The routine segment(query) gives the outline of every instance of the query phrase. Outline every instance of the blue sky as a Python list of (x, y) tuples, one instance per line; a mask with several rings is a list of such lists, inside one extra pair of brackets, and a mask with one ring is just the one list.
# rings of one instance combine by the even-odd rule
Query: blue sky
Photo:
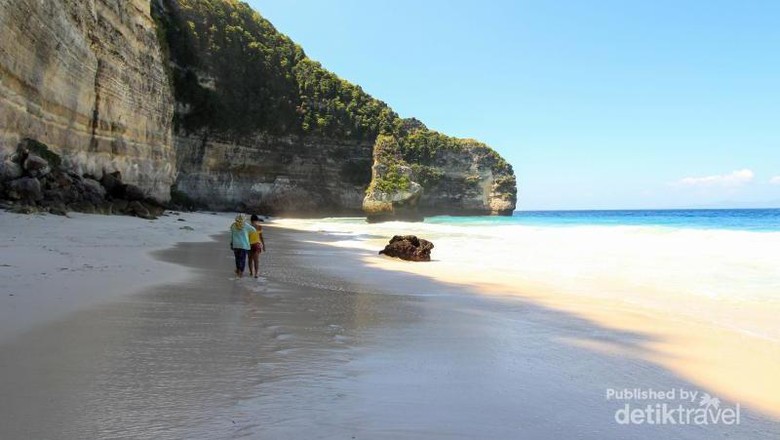
[(417, 116), (430, 127), (453, 136), (478, 138), (494, 147), (515, 167), (520, 189), (519, 209), (590, 209), (706, 207), (780, 207), (780, 1), (659, 0), (647, 1), (601, 0), (586, 1), (356, 0), (249, 0), (250, 4), (327, 68), (392, 106), (402, 117)]

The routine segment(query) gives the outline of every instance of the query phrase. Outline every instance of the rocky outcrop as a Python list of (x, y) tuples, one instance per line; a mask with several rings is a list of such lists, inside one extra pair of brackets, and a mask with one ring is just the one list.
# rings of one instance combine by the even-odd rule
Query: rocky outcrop
[(175, 162), (171, 136), (173, 100), (151, 14), (149, 0), (0, 0), (0, 160), (4, 161), (24, 138), (35, 139), (46, 144), (62, 158), (63, 166), (76, 175), (90, 174), (98, 178), (105, 173), (120, 171), (126, 183), (135, 184), (148, 196), (167, 201), (175, 173)]
[(60, 157), (45, 145), (33, 140), (25, 139), (20, 145), (17, 151), (4, 160), (3, 169), (13, 169), (13, 173), (0, 173), (0, 200), (8, 200), (10, 204), (3, 202), (3, 207), (22, 213), (47, 212), (59, 215), (66, 215), (68, 211), (75, 211), (89, 213), (132, 215), (152, 220), (163, 213), (163, 206), (156, 200), (146, 197), (143, 191), (135, 185), (122, 183), (121, 172), (105, 173), (99, 181), (92, 175), (86, 174), (82, 175), (64, 168)]
[(372, 181), (366, 193), (363, 206), (369, 222), (393, 220), (419, 220), (428, 215), (511, 215), (515, 208), (517, 199), (516, 180), (512, 167), (492, 149), (475, 140), (453, 138), (429, 130), (417, 120), (407, 120), (397, 136), (378, 136), (374, 149), (372, 175)]
[(368, 221), (372, 223), (392, 220), (413, 221), (420, 221), (424, 218), (418, 213), (418, 204), (422, 195), (422, 188), (420, 184), (414, 181), (414, 174), (412, 169), (402, 158), (397, 140), (392, 136), (380, 134), (374, 146), (371, 184), (367, 190), (363, 202), (363, 209)]
[(409, 261), (431, 261), (431, 251), (434, 247), (433, 243), (417, 237), (413, 235), (399, 236), (395, 235), (380, 253), (391, 257), (395, 257)]
[(444, 149), (437, 151), (431, 163), (435, 164), (425, 171), (429, 174), (435, 173), (435, 179), (418, 174), (414, 177), (426, 182), (419, 204), (419, 211), (426, 215), (512, 215), (516, 205), (517, 198), (516, 179), (511, 167), (492, 150), (476, 141), (466, 140), (462, 148), (455, 150)]

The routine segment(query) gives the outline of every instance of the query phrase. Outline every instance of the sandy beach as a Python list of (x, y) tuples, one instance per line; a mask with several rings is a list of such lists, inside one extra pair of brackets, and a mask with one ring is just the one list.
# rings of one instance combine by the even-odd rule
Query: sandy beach
[[(527, 283), (522, 295), (508, 293), (500, 278), (456, 277), (442, 261), (416, 265), (378, 257), (374, 248), (348, 245), (340, 234), (309, 230), (294, 222), (276, 222), (265, 227), (269, 252), (261, 258), (262, 279), (234, 279), (225, 232), (230, 216), (203, 214), (172, 215), (152, 221), (120, 217), (79, 216), (69, 219), (51, 216), (20, 216), (0, 212), (2, 244), (0, 314), (0, 439), (99, 439), (110, 438), (201, 439), (243, 438), (410, 439), (454, 438), (699, 439), (726, 438), (765, 439), (780, 436), (780, 419), (771, 406), (776, 398), (772, 382), (763, 391), (744, 386), (742, 394), (728, 392), (742, 372), (776, 380), (777, 347), (736, 336), (698, 322), (683, 325), (648, 308), (635, 308), (635, 314), (610, 299), (561, 297)], [(717, 410), (739, 408), (739, 423), (679, 424), (621, 423), (621, 408), (666, 403), (698, 409), (704, 393), (720, 396)], [(675, 393), (663, 399), (627, 395), (626, 391)], [(691, 364), (716, 355), (699, 376), (692, 373)], [(749, 361), (739, 375), (723, 373), (737, 364), (730, 359)], [(710, 341), (721, 339), (717, 354)]]

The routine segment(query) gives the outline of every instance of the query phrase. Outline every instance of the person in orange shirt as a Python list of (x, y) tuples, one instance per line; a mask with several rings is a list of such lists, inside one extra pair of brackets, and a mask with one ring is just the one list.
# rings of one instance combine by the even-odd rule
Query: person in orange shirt
[(266, 250), (262, 230), (261, 219), (256, 215), (251, 215), (250, 220), (251, 224), (254, 228), (254, 230), (249, 232), (250, 253), (249, 254), (249, 267), (250, 275), (257, 279), (259, 276), (259, 259), (260, 253)]

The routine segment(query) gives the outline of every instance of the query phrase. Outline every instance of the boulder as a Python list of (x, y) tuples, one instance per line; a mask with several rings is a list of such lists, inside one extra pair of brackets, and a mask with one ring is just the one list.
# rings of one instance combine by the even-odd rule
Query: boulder
[(10, 181), (11, 180), (17, 179), (22, 176), (23, 171), (20, 165), (10, 160), (3, 160), (0, 164), (0, 182)]
[(63, 202), (67, 200), (68, 194), (67, 190), (57, 189), (43, 189), (43, 198), (45, 201), (58, 202)]
[(113, 198), (120, 198), (124, 197), (124, 186), (121, 180), (121, 173), (117, 171), (113, 173), (104, 173), (100, 180), (100, 184), (104, 187), (108, 195), (109, 195)]
[(431, 261), (430, 253), (434, 246), (431, 242), (417, 237), (413, 235), (407, 235), (405, 236), (394, 236), (389, 243), (379, 254), (383, 254), (391, 257), (395, 257), (410, 261)]
[(40, 178), (48, 174), (51, 170), (49, 164), (46, 160), (39, 156), (34, 154), (28, 154), (23, 163), (23, 168), (26, 173), (31, 177)]
[(126, 209), (126, 213), (142, 218), (147, 219), (154, 219), (154, 218), (149, 211), (141, 202), (137, 201), (131, 201)]
[(113, 212), (113, 206), (111, 202), (103, 200), (101, 200), (101, 201), (95, 204), (97, 214), (107, 215), (111, 215)]
[(93, 179), (89, 178), (85, 178), (83, 181), (84, 198), (91, 201), (92, 203), (96, 204), (100, 202), (105, 198), (106, 192), (105, 188), (97, 181)]
[(67, 173), (59, 169), (55, 169), (45, 176), (44, 181), (46, 188), (51, 189), (60, 189), (58, 188), (67, 189), (73, 185), (73, 178)]
[(129, 203), (127, 200), (121, 199), (116, 199), (112, 200), (112, 211), (114, 214), (118, 214), (123, 213), (127, 210)]
[(48, 210), (48, 212), (54, 215), (67, 216), (68, 209), (66, 205), (62, 201), (56, 200), (49, 200), (47, 197), (41, 204), (42, 207)]
[(124, 185), (124, 198), (130, 201), (141, 201), (146, 197), (143, 191), (138, 186), (130, 184)]
[(148, 198), (142, 202), (144, 206), (149, 212), (151, 216), (155, 218), (159, 217), (163, 215), (166, 208), (153, 199)]
[(36, 179), (31, 177), (23, 177), (12, 181), (7, 186), (7, 194), (10, 199), (15, 200), (19, 200), (25, 203), (34, 203), (43, 199), (43, 194), (40, 182)]

